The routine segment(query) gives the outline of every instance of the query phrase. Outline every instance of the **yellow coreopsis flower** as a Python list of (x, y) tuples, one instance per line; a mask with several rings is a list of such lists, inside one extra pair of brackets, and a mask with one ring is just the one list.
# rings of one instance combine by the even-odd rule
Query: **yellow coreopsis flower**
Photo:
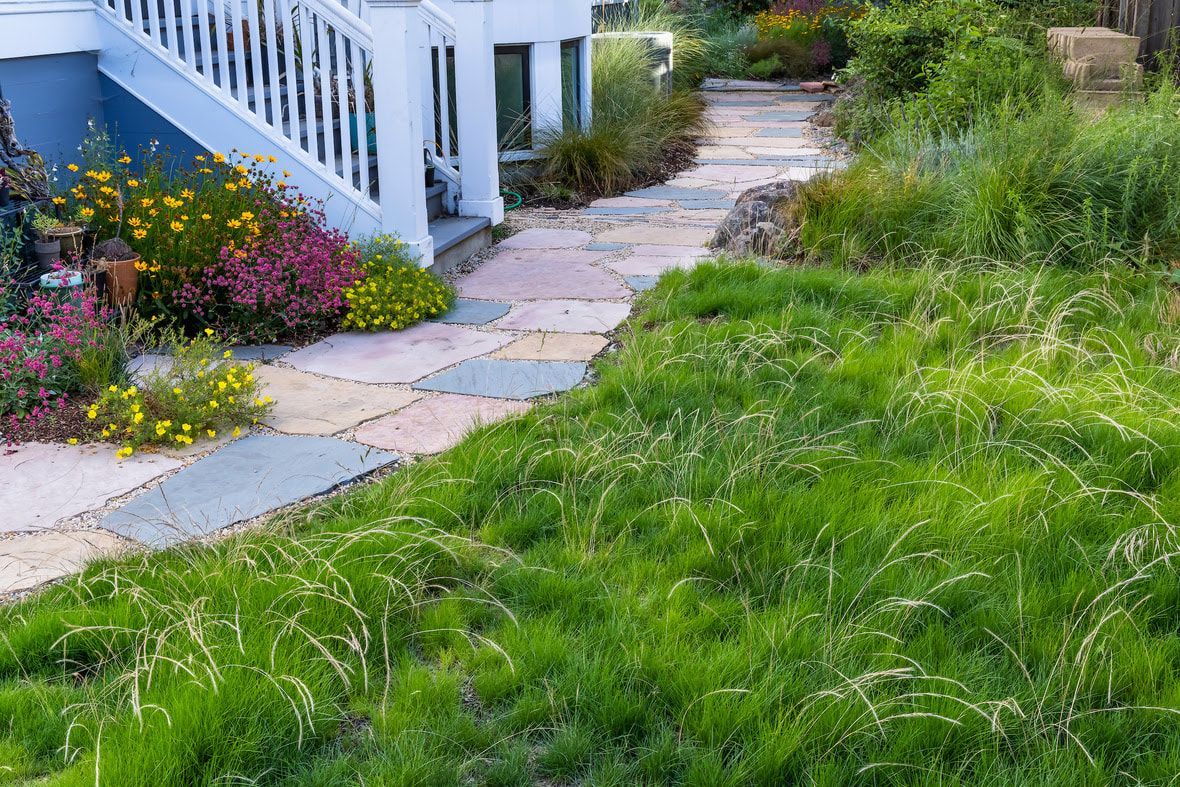
[(213, 158), (214, 163), (220, 164), (225, 162), (226, 158), (224, 154), (218, 153), (214, 153)]
[(72, 163), (67, 165), (67, 169), (71, 172), (79, 172), (79, 165)]
[(125, 154), (117, 160), (119, 164), (129, 164), (132, 160), (130, 156)]

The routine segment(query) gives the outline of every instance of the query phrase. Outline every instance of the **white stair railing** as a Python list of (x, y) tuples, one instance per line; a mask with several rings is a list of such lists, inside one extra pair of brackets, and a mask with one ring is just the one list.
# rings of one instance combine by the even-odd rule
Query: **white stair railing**
[(377, 202), (376, 140), (373, 132), (370, 72), (373, 54), (372, 31), (362, 18), (360, 0), (95, 0), (100, 10), (114, 18), (128, 33), (204, 87), (287, 150), (327, 172), (340, 190)]
[[(202, 89), (210, 98), (233, 113), (376, 217), (385, 231), (398, 233), (430, 265), (433, 247), (428, 228), (424, 170), (427, 157), (448, 187), (448, 206), (462, 215), (487, 217), (497, 224), (502, 218), (496, 147), (491, 0), (455, 0), (457, 19), (429, 0), (94, 0), (98, 7), (119, 29)], [(462, 105), (463, 117), (452, 119), (452, 102)]]

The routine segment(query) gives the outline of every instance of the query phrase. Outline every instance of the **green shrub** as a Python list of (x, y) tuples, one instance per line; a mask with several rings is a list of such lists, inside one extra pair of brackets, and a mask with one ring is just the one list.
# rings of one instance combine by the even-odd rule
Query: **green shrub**
[(913, 259), (935, 254), (954, 259), (977, 258), (1015, 262), (1030, 261), (1082, 266), (1111, 259), (1135, 264), (1165, 264), (1180, 255), (1180, 194), (1174, 186), (1180, 179), (1180, 126), (1174, 119), (1180, 103), (1176, 89), (1165, 84), (1142, 105), (1123, 106), (1096, 118), (1074, 110), (1065, 99), (1047, 93), (1032, 110), (1009, 99), (958, 133), (903, 124), (865, 150), (846, 172), (805, 185), (798, 209), (803, 218), (802, 241), (811, 254), (859, 264), (877, 259)]
[(784, 69), (782, 62), (776, 54), (753, 63), (748, 68), (749, 75), (757, 79), (770, 79), (779, 74), (783, 73)]
[[(703, 128), (703, 104), (694, 92), (678, 90), (667, 96), (653, 81), (647, 44), (640, 39), (614, 38), (596, 41), (593, 64), (593, 117), (586, 128), (571, 127), (539, 134), (540, 149), (545, 150), (538, 179), (543, 183), (553, 183), (588, 195), (609, 194), (624, 190), (658, 172), (669, 155), (688, 146)], [(677, 54), (681, 53), (681, 39), (677, 37)], [(657, 26), (661, 19), (654, 17), (648, 21)], [(699, 40), (693, 51), (700, 51)]]
[[(795, 39), (786, 37), (773, 37), (758, 40), (746, 50), (746, 58), (752, 64), (756, 65), (772, 59), (778, 64), (778, 69), (772, 70), (765, 66), (762, 69), (765, 78), (780, 76), (801, 76), (813, 73), (814, 69), (811, 53), (807, 45)], [(751, 73), (755, 73), (752, 66)]]
[(428, 270), (422, 268), (410, 254), (405, 243), (392, 235), (380, 235), (352, 244), (359, 257), (364, 276), (344, 292), (349, 305), (343, 324), (346, 329), (378, 331), (383, 330), (399, 330), (447, 311), (455, 301), (454, 289)]
[(261, 384), (253, 375), (254, 365), (234, 363), (231, 350), (221, 351), (211, 330), (207, 335), (169, 348), (169, 362), (149, 373), (138, 384), (125, 386), (111, 384), (87, 410), (87, 418), (102, 425), (102, 437), (122, 445), (116, 456), (126, 458), (142, 445), (188, 446), (199, 440), (216, 438), (221, 430), (240, 433), (240, 428), (256, 423), (269, 409), (272, 399), (261, 394)]

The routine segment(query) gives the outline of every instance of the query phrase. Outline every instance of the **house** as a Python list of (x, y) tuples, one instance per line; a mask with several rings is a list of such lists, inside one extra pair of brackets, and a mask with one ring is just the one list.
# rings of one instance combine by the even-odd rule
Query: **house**
[(133, 150), (153, 139), (179, 150), (246, 151), (276, 156), (305, 193), (325, 200), (329, 221), (351, 233), (396, 232), (436, 270), (451, 267), (490, 241), (490, 228), (504, 219), (498, 164), (534, 156), (533, 141), (541, 129), (586, 122), (590, 111), (591, 10), (585, 0), (0, 0), (0, 92), (11, 101), (22, 141), (52, 161), (69, 161), (91, 117), (113, 129), (123, 147)]

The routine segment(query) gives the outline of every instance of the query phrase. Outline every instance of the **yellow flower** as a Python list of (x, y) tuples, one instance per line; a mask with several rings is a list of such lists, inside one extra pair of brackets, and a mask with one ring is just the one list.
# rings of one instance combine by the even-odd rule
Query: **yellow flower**
[(234, 229), (240, 228), (242, 225), (241, 221), (235, 219), (231, 219), (226, 222), (227, 227)]
[(175, 220), (171, 222), (170, 226), (173, 231), (178, 233), (183, 231), (185, 226), (182, 222)]
[(211, 219), (212, 218), (211, 214), (205, 213), (201, 215), (201, 219), (206, 221)]
[(207, 436), (211, 439), (215, 439), (218, 433), (213, 429), (207, 429), (206, 432)]
[(67, 165), (67, 169), (72, 172), (79, 172), (79, 165), (72, 163)]
[(223, 185), (227, 191), (236, 191), (238, 187), (235, 183), (231, 182), (227, 182)]
[(212, 409), (216, 409), (219, 407), (219, 403), (214, 399), (213, 399), (209, 401), (209, 407)]
[(205, 330), (205, 334), (210, 337), (214, 335), (214, 331), (210, 328), (206, 328)]
[(67, 442), (71, 445), (77, 445), (79, 441), (78, 440), (77, 438), (72, 438), (72, 437), (67, 440)]
[(191, 201), (195, 196), (194, 192), (189, 189), (182, 189), (181, 194), (182, 197)]
[[(233, 357), (233, 353), (230, 349), (223, 352), (223, 359), (229, 359)], [(231, 374), (228, 379), (232, 379), (232, 374)]]
[(135, 229), (132, 234), (134, 239), (138, 240), (142, 240), (147, 235), (147, 231), (143, 229)]
[(240, 436), (241, 432), (240, 428), (235, 426), (234, 430), (233, 428), (232, 436), (236, 438)]
[(220, 164), (225, 162), (226, 158), (223, 154), (219, 153), (214, 153), (213, 158), (214, 163)]
[(132, 160), (130, 156), (125, 154), (118, 159), (118, 163), (125, 164), (129, 164)]
[(195, 156), (195, 161), (202, 162), (206, 160), (206, 157), (202, 155), (197, 155), (199, 156)]
[(275, 163), (277, 162), (277, 158), (272, 155), (268, 155), (267, 160), (271, 163)]
[(134, 179), (130, 179), (126, 182), (128, 186), (134, 188), (140, 185), (138, 180)]
[(186, 423), (184, 423), (181, 427), (184, 432), (189, 432), (192, 428), (190, 424)]
[(142, 207), (151, 207), (154, 203), (154, 199), (150, 198), (142, 198), (140, 201)]
[(260, 154), (255, 154), (253, 157), (254, 161), (260, 163), (266, 161), (266, 157)]
[(120, 449), (116, 452), (116, 456), (119, 460), (129, 457), (133, 454), (134, 450), (131, 446), (127, 445)]
[(58, 205), (62, 205), (66, 204), (66, 200), (64, 197), (56, 196), (52, 198), (53, 204)]
[(85, 207), (80, 209), (79, 213), (83, 218), (88, 219), (92, 218), (96, 214), (93, 208)]

